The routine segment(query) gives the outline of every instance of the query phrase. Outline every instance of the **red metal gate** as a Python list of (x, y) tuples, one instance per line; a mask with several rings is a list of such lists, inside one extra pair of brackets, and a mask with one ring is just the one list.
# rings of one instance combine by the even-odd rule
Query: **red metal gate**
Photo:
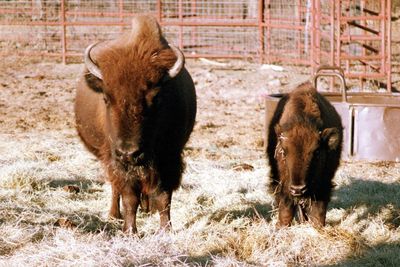
[(366, 87), (365, 81), (379, 80), (379, 86), (391, 90), (391, 30), (390, 26), (391, 0), (228, 0), (111, 0), (107, 1), (69, 0), (12, 0), (0, 2), (0, 54), (46, 55), (60, 57), (64, 62), (82, 54), (83, 50), (90, 42), (114, 38), (129, 26), (131, 16), (139, 14), (150, 14), (157, 17), (168, 39), (178, 45), (188, 57), (240, 58), (256, 60), (260, 62), (282, 62), (286, 64), (300, 64), (312, 67), (313, 72), (319, 66), (325, 64), (340, 66), (345, 70), (346, 78), (359, 79), (361, 88)]

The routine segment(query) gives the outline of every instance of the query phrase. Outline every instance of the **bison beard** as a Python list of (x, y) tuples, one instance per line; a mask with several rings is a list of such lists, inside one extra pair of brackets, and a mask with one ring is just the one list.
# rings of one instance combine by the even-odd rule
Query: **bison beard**
[(290, 226), (297, 209), (300, 222), (308, 221), (317, 226), (325, 225), (326, 212), (333, 186), (332, 180), (340, 162), (343, 137), (341, 119), (332, 105), (307, 82), (299, 86), (289, 94), (282, 97), (279, 102), (269, 125), (267, 152), (268, 161), (271, 168), (269, 189), (274, 196), (278, 211), (278, 226)]
[(171, 193), (179, 187), (184, 166), (182, 155), (182, 151), (193, 129), (196, 112), (196, 98), (194, 85), (190, 75), (184, 67), (184, 57), (179, 49), (167, 43), (155, 18), (147, 16), (138, 16), (132, 20), (132, 31), (115, 40), (89, 46), (85, 52), (85, 71), (80, 77), (77, 89), (75, 104), (76, 125), (80, 137), (87, 148), (102, 162), (112, 186), (112, 199), (110, 216), (120, 218), (120, 196), (124, 209), (124, 230), (136, 232), (136, 213), (140, 203), (144, 211), (157, 210), (160, 215), (160, 229), (167, 229), (171, 228), (170, 215)]

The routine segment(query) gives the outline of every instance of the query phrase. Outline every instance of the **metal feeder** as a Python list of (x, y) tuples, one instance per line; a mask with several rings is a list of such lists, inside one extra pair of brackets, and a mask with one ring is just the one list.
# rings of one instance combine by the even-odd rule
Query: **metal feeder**
[[(321, 92), (333, 105), (341, 116), (344, 129), (344, 139), (342, 157), (343, 160), (353, 160), (357, 161), (361, 160), (372, 161), (389, 161), (400, 162), (400, 93), (385, 93), (381, 94), (361, 92), (347, 92), (343, 71), (336, 67), (322, 66), (317, 71), (313, 79), (315, 88), (317, 88), (317, 82), (319, 77), (325, 76), (338, 78), (341, 83), (341, 93)], [(268, 126), (279, 100), (284, 94), (272, 94), (265, 97), (266, 112), (265, 125), (265, 139), (267, 144), (268, 130)]]

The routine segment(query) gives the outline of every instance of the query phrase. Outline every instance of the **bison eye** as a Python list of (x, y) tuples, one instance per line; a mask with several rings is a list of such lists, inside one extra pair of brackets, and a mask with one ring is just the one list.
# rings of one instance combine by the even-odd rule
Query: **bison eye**
[(154, 83), (150, 81), (146, 81), (146, 85), (147, 89), (150, 89), (154, 87), (156, 85)]
[(103, 97), (104, 103), (107, 105), (105, 106), (109, 106), (110, 102), (110, 98), (107, 94), (103, 93)]

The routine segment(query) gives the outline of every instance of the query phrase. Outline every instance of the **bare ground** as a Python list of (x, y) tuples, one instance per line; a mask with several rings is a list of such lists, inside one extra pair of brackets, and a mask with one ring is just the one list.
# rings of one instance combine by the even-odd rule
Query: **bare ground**
[(286, 91), (293, 85), (308, 78), (308, 71), (300, 68), (288, 67), (281, 71), (262, 69), (260, 65), (231, 60), (221, 64), (189, 60), (187, 66), (195, 81), (198, 95), (198, 114), (196, 126), (185, 152), (187, 166), (181, 188), (174, 194), (172, 208), (173, 233), (157, 234), (158, 216), (140, 214), (138, 224), (139, 236), (126, 236), (121, 231), (121, 222), (106, 218), (110, 200), (110, 185), (104, 181), (102, 170), (96, 159), (85, 150), (77, 137), (74, 127), (73, 103), (76, 79), (83, 66), (79, 64), (62, 65), (38, 60), (11, 57), (1, 60), (0, 69), (0, 266), (118, 266), (155, 265), (270, 266), (397, 266), (400, 260), (400, 163), (343, 163), (335, 178), (337, 186), (327, 214), (327, 227), (318, 230), (306, 224), (279, 230), (275, 228), (276, 217), (271, 196), (267, 194), (268, 168), (264, 153), (263, 135), (264, 123), (264, 105), (262, 96), (268, 93)]

